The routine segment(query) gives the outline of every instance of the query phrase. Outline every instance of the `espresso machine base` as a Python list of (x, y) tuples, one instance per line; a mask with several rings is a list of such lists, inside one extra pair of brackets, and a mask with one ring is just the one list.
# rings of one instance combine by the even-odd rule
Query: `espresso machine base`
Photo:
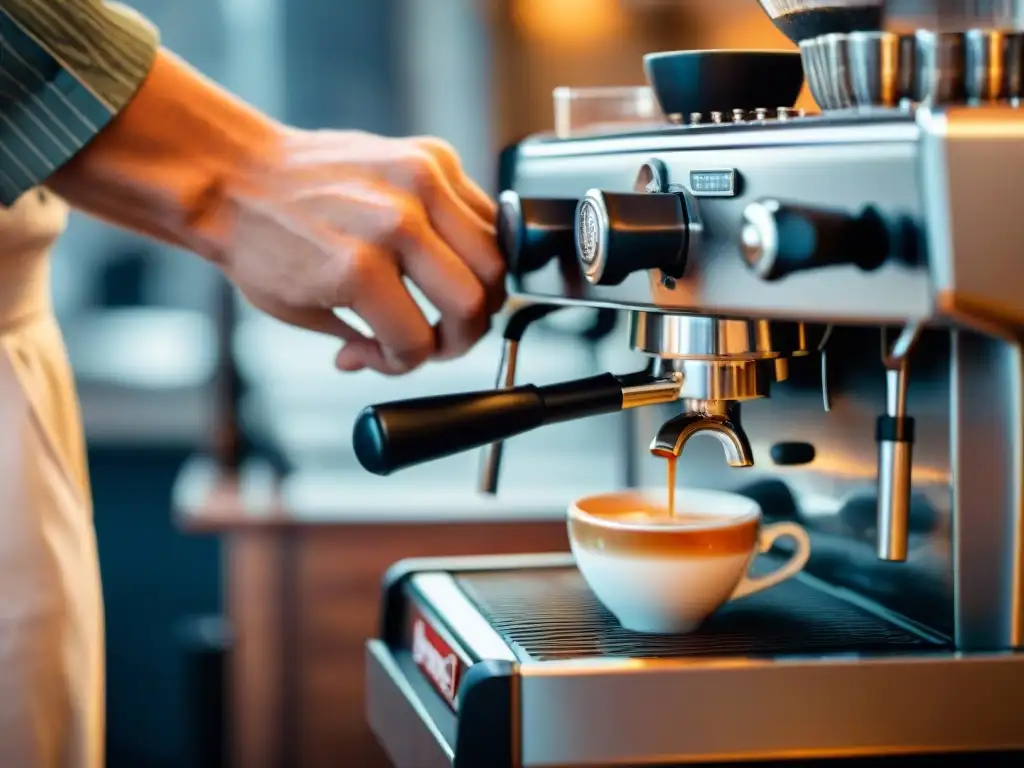
[(1014, 653), (958, 653), (943, 639), (850, 593), (805, 576), (727, 606), (695, 633), (682, 636), (640, 635), (623, 630), (590, 593), (568, 554), (405, 561), (395, 566), (386, 583), (381, 638), (367, 643), (368, 717), (374, 731), (397, 768), (532, 766), (614, 766), (779, 763), (855, 758), (873, 765), (959, 756), (970, 765), (1019, 765), (1024, 755), (1024, 713), (997, 703), (1012, 700), (1024, 684), (1024, 656)]

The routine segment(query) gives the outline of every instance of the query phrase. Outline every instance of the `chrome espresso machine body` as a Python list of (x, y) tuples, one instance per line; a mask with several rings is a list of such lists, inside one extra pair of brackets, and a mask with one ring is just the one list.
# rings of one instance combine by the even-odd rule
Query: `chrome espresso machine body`
[[(621, 629), (592, 596), (566, 554), (402, 562), (388, 575), (380, 638), (368, 642), (368, 719), (396, 766), (630, 766), (767, 762), (799, 764), (844, 757), (877, 762), (943, 754), (972, 765), (1019, 764), (1024, 750), (1024, 370), (1020, 342), (1024, 319), (1024, 210), (1018, 188), (1024, 176), (1024, 35), (990, 30), (893, 32), (856, 29), (800, 38), (803, 68), (823, 114), (805, 115), (787, 106), (737, 104), (735, 113), (717, 108), (728, 88), (665, 126), (521, 142), (503, 157), (501, 235), (516, 294), (530, 302), (510, 319), (497, 390), (369, 407), (356, 425), (356, 450), (365, 467), (380, 474), (456, 451), (484, 446), (483, 486), (496, 490), (501, 440), (544, 423), (642, 406), (664, 424), (650, 435), (652, 452), (680, 455), (683, 482), (745, 493), (760, 502), (768, 519), (796, 519), (812, 534), (812, 559), (802, 577), (723, 608), (699, 632), (679, 637), (637, 635)], [(562, 305), (618, 308), (629, 317), (631, 345), (650, 359), (644, 371), (543, 387), (515, 383), (515, 361), (525, 327)], [(707, 52), (701, 62), (705, 72), (747, 53)]]

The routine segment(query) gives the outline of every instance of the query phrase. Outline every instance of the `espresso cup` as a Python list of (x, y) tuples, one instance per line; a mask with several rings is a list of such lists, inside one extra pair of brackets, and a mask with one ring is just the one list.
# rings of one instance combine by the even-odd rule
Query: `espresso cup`
[[(665, 504), (655, 500), (665, 494), (633, 490), (585, 497), (570, 505), (568, 512), (568, 535), (578, 569), (597, 598), (627, 630), (653, 634), (690, 633), (723, 604), (769, 588), (801, 572), (810, 557), (810, 541), (805, 529), (788, 521), (763, 525), (760, 505), (746, 497), (721, 491), (682, 489), (677, 490), (675, 515), (671, 517)], [(746, 574), (756, 554), (766, 552), (779, 537), (791, 537), (797, 545), (795, 554), (782, 566), (768, 575), (753, 578)]]

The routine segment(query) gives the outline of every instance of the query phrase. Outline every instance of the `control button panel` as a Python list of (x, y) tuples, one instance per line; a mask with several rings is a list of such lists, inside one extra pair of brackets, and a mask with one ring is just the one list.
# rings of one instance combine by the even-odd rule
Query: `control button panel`
[[(706, 114), (699, 112), (691, 112), (686, 117), (686, 123), (691, 126), (704, 125), (760, 123), (770, 121), (786, 121), (805, 117), (805, 111), (799, 108), (791, 107), (779, 107), (772, 109), (762, 107), (751, 110), (734, 109), (729, 113), (714, 111)], [(677, 115), (678, 122), (683, 122)]]

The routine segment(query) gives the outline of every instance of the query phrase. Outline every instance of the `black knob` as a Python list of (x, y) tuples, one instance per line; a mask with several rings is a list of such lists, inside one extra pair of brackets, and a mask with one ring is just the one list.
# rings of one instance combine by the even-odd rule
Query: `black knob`
[(798, 466), (812, 463), (816, 457), (816, 450), (813, 444), (802, 442), (782, 442), (772, 445), (769, 453), (774, 464), (781, 466)]
[(872, 207), (865, 208), (858, 216), (841, 211), (823, 210), (784, 204), (776, 200), (765, 200), (748, 205), (744, 212), (741, 239), (741, 249), (747, 265), (765, 280), (776, 280), (796, 272), (838, 265), (854, 265), (866, 270), (878, 268), (889, 258), (900, 239), (898, 232)]
[(523, 199), (513, 191), (509, 190), (502, 193), (499, 198), (497, 229), (499, 247), (513, 276), (521, 276), (544, 267), (550, 260), (558, 258), (571, 258), (574, 253), (574, 223), (577, 199)]
[(587, 280), (596, 285), (618, 285), (634, 272), (659, 269), (669, 276), (680, 278), (685, 268), (689, 237), (687, 209), (681, 193), (611, 193), (591, 189), (577, 206), (575, 217), (576, 254)]

